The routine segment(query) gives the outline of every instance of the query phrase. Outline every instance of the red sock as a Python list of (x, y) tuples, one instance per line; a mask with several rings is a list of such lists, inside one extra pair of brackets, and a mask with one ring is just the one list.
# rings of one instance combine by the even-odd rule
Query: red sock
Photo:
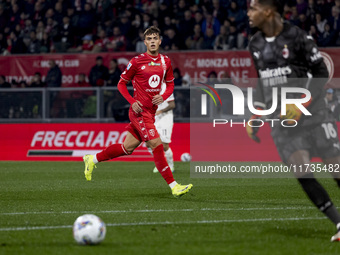
[(113, 144), (109, 146), (102, 151), (96, 154), (96, 155), (98, 162), (104, 161), (115, 158), (120, 156), (127, 155), (128, 155), (128, 153), (125, 149), (123, 145), (124, 144)]
[(154, 159), (155, 164), (158, 170), (167, 183), (169, 184), (175, 181), (173, 177), (173, 175), (169, 166), (165, 158), (164, 153), (163, 144), (158, 145), (153, 151)]

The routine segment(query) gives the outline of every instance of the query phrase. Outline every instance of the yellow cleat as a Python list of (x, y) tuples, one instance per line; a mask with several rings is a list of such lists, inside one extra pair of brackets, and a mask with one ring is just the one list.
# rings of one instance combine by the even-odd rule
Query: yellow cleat
[(194, 186), (191, 184), (186, 185), (176, 184), (176, 186), (172, 188), (172, 192), (173, 196), (177, 198), (180, 197), (188, 192), (189, 192), (189, 190)]
[(91, 181), (92, 177), (92, 172), (94, 168), (97, 168), (95, 163), (93, 161), (94, 156), (92, 155), (85, 155), (83, 158), (85, 165), (85, 169), (84, 171), (85, 177), (87, 181)]

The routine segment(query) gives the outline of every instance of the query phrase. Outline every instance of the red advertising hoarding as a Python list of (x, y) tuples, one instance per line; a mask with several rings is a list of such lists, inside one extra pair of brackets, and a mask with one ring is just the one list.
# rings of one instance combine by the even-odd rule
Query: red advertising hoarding
[[(96, 153), (111, 144), (122, 143), (126, 135), (125, 126), (128, 124), (87, 124), (81, 123), (79, 124), (0, 124), (0, 160), (55, 161), (77, 161), (82, 160), (82, 156), (88, 153)], [(179, 161), (182, 154), (187, 152), (191, 152), (193, 161), (225, 161), (223, 162), (281, 161), (270, 133), (270, 128), (267, 124), (260, 129), (259, 134), (262, 143), (257, 143), (250, 139), (247, 134), (245, 128), (241, 125), (236, 125), (232, 127), (225, 125), (219, 125), (216, 132), (220, 132), (224, 135), (216, 140), (216, 135), (210, 133), (212, 123), (196, 123), (191, 125), (199, 125), (191, 128), (189, 123), (175, 123), (173, 133), (171, 147), (173, 151), (175, 160)], [(115, 160), (124, 161), (150, 161), (154, 160), (143, 143), (141, 146), (136, 149), (132, 155), (121, 157)], [(190, 142), (190, 137), (202, 137), (199, 139), (192, 139)], [(195, 131), (190, 135), (190, 129)], [(340, 125), (339, 121), (338, 130)]]
[[(126, 135), (125, 127), (128, 123), (120, 124), (98, 124), (81, 123), (77, 124), (0, 124), (0, 160), (27, 160), (31, 161), (42, 160), (73, 161), (82, 160), (82, 156), (86, 154), (93, 154), (112, 144), (122, 143)], [(175, 160), (180, 160), (181, 154), (190, 151), (189, 124), (177, 123), (174, 126), (171, 147), (173, 151)], [(118, 160), (127, 161), (152, 161), (153, 159), (144, 143), (136, 149), (132, 155), (122, 157)]]

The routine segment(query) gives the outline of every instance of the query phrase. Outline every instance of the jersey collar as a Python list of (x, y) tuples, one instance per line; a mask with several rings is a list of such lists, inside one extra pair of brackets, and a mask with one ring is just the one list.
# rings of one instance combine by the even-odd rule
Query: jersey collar
[(147, 53), (145, 53), (146, 55), (154, 61), (157, 61), (160, 55), (159, 52), (157, 56), (157, 57), (152, 56)]

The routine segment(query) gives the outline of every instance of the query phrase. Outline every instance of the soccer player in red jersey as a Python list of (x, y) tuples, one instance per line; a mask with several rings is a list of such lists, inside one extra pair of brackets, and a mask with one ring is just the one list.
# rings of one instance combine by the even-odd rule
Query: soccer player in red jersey
[[(157, 107), (173, 93), (174, 87), (174, 77), (170, 59), (166, 56), (158, 53), (161, 42), (160, 31), (157, 27), (153, 26), (144, 31), (144, 42), (147, 48), (147, 52), (139, 55), (131, 59), (122, 75), (117, 88), (127, 101), (131, 104), (129, 112), (130, 123), (127, 127), (128, 132), (123, 144), (113, 144), (103, 150), (95, 155), (86, 155), (83, 157), (85, 165), (85, 178), (90, 181), (92, 178), (92, 172), (97, 163), (125, 155), (129, 155), (139, 146), (141, 142), (145, 142), (152, 150), (156, 167), (170, 187), (174, 196), (179, 197), (185, 194), (192, 188), (193, 184), (183, 185), (179, 184), (175, 181), (170, 168), (165, 158), (162, 143), (154, 124)], [(131, 79), (134, 90), (133, 98), (129, 93), (127, 89), (127, 84)], [(166, 89), (164, 94), (160, 95), (162, 82), (166, 84)]]

